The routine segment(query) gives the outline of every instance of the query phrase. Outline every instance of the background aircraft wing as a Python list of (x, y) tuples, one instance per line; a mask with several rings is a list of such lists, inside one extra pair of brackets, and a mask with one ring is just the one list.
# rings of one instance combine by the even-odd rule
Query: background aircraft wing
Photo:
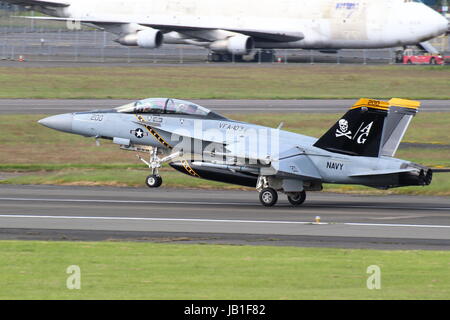
[[(214, 39), (214, 31), (221, 30), (237, 33), (250, 36), (256, 39), (269, 41), (282, 42), (290, 42), (302, 40), (304, 36), (303, 32), (273, 30), (267, 29), (253, 29), (228, 27), (220, 24), (214, 25), (208, 25), (201, 23), (187, 21), (176, 24), (164, 23), (156, 18), (153, 22), (143, 21), (134, 21), (112, 18), (88, 18), (79, 19), (73, 18), (49, 17), (37, 17), (27, 16), (22, 18), (40, 20), (65, 21), (76, 21), (81, 23), (85, 23), (101, 25), (114, 24), (124, 24), (133, 23), (167, 32), (175, 31), (209, 41), (219, 40), (221, 39)], [(29, 4), (38, 3), (50, 6), (67, 6), (63, 2), (49, 1), (42, 1), (24, 0), (22, 1)], [(14, 1), (21, 2), (22, 0), (11, 0)], [(213, 33), (208, 33), (209, 30)]]
[(230, 28), (232, 29), (223, 29), (225, 30), (240, 33), (258, 39), (279, 42), (291, 42), (298, 41), (304, 39), (304, 34), (300, 32), (284, 32), (273, 30), (258, 30), (240, 29), (236, 29)]
[(52, 7), (66, 7), (70, 5), (70, 3), (67, 3), (63, 1), (45, 0), (46, 1), (34, 0), (7, 0), (5, 1), (13, 4), (24, 5), (36, 5)]

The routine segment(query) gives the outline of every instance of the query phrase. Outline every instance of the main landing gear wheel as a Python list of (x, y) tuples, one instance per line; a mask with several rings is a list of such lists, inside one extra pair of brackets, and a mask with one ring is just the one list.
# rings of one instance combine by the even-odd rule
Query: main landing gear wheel
[(156, 188), (160, 187), (162, 183), (162, 179), (161, 176), (157, 175), (149, 175), (146, 179), (146, 185), (150, 188)]
[(270, 188), (265, 188), (259, 193), (259, 197), (260, 201), (263, 205), (267, 207), (271, 207), (275, 205), (278, 199), (278, 195), (276, 191), (274, 189)]
[(290, 203), (295, 206), (299, 206), (303, 204), (305, 202), (306, 198), (306, 193), (305, 191), (301, 191), (303, 192), (294, 193), (287, 196)]

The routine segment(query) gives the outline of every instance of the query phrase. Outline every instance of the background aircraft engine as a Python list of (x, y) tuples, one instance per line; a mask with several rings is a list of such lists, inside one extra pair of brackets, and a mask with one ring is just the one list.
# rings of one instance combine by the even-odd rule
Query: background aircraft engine
[(135, 33), (126, 35), (118, 39), (117, 42), (123, 45), (130, 46), (138, 46), (144, 48), (152, 49), (157, 48), (161, 46), (163, 41), (163, 35), (161, 31), (154, 29), (149, 28)]
[(242, 35), (238, 35), (229, 38), (225, 40), (219, 40), (211, 43), (210, 48), (212, 51), (221, 52), (225, 52), (237, 55), (245, 55), (249, 53), (254, 47), (254, 41), (251, 37)]

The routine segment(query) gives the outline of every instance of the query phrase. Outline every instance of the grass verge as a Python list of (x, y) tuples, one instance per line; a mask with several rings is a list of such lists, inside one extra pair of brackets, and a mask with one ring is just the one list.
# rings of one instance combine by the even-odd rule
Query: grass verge
[[(450, 293), (449, 252), (433, 251), (392, 251), (302, 248), (288, 247), (167, 244), (124, 242), (50, 242), (28, 241), (1, 241), (0, 246), (0, 299), (249, 299), (253, 300), (272, 299), (448, 299)], [(72, 265), (79, 266), (81, 273), (81, 290), (69, 290), (66, 286), (68, 275), (65, 270)], [(367, 290), (367, 267), (377, 265), (381, 270), (381, 290)]]
[[(75, 168), (68, 168), (70, 169), (31, 171), (26, 172), (17, 170), (10, 170), (7, 172), (13, 172), (17, 174), (0, 181), (0, 184), (48, 185), (97, 186), (134, 187), (145, 187), (145, 178), (149, 173), (148, 169), (139, 169), (129, 168), (117, 170), (117, 168), (109, 169)], [(450, 196), (450, 174), (435, 174), (433, 182), (430, 186), (422, 187), (421, 186), (400, 188), (385, 190), (379, 190), (367, 187), (355, 185), (336, 185), (332, 184), (324, 186), (324, 192), (350, 193), (380, 195), (394, 194), (413, 195)], [(189, 177), (174, 170), (167, 168), (163, 168), (160, 172), (164, 180), (163, 187), (178, 188), (212, 189), (231, 190), (255, 190), (252, 188), (247, 188), (235, 185)]]
[(368, 97), (388, 99), (394, 97), (420, 99), (450, 99), (450, 66), (418, 66), (413, 68), (402, 66), (323, 65), (286, 65), (273, 65), (255, 66), (241, 65), (171, 66), (131, 67), (31, 68), (0, 67), (0, 98), (114, 98), (135, 99), (156, 96), (164, 96), (187, 99), (307, 99), (324, 98), (335, 99)]

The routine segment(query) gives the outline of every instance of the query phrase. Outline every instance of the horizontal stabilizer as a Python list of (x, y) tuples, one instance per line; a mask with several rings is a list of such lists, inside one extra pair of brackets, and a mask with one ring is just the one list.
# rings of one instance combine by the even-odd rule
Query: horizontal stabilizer
[(410, 172), (415, 171), (415, 169), (411, 168), (407, 169), (395, 169), (379, 170), (375, 170), (363, 172), (358, 173), (350, 175), (350, 177), (360, 177), (375, 176), (384, 175), (395, 174), (399, 173)]
[(433, 172), (438, 173), (450, 173), (450, 168), (440, 168), (436, 169), (433, 169)]

